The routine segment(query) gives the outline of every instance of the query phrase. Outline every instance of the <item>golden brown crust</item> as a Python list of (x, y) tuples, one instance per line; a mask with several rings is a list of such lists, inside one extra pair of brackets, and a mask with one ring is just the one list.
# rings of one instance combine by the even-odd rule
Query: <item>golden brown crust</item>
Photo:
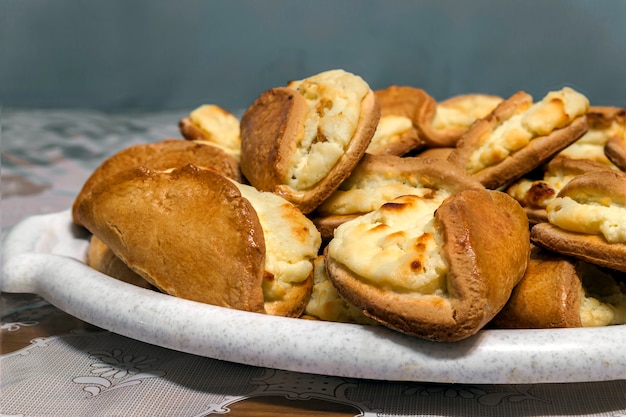
[(241, 175), (237, 161), (220, 149), (213, 146), (195, 143), (179, 139), (168, 139), (154, 143), (136, 145), (125, 148), (106, 159), (101, 165), (96, 168), (84, 184), (73, 204), (72, 211), (73, 220), (76, 224), (81, 225), (76, 212), (79, 204), (89, 193), (94, 186), (105, 178), (121, 171), (141, 165), (150, 168), (161, 170), (180, 167), (189, 164), (212, 169), (236, 181), (241, 181)]
[[(574, 159), (587, 160), (596, 161), (615, 170), (616, 166), (611, 159), (611, 150), (607, 155), (607, 144), (610, 140), (613, 143), (619, 142), (619, 138), (626, 140), (626, 109), (617, 107), (612, 107), (590, 106), (586, 114), (589, 131), (578, 140), (558, 154)], [(609, 145), (609, 149), (614, 145)]]
[(312, 188), (305, 191), (297, 191), (285, 185), (279, 185), (276, 190), (277, 194), (292, 202), (305, 214), (309, 213), (319, 206), (327, 198), (331, 195), (350, 174), (363, 156), (375, 131), (380, 115), (380, 111), (375, 99), (374, 93), (370, 91), (361, 102), (361, 111), (358, 126), (346, 150), (327, 175)]
[(515, 288), (508, 302), (499, 314), (490, 322), (489, 326), (495, 328), (569, 328), (582, 326), (580, 312), (583, 290), (582, 281), (577, 269), (577, 262), (572, 258), (562, 256), (533, 246), (530, 260), (524, 277)]
[[(393, 85), (386, 88), (374, 91), (375, 96), (380, 108), (381, 118), (388, 116), (399, 116), (408, 118), (413, 124), (413, 116), (418, 106), (422, 105), (423, 99), (422, 90), (413, 87)], [(385, 154), (401, 156), (421, 148), (425, 145), (425, 141), (419, 134), (417, 128), (414, 126), (395, 141), (376, 151), (375, 154)]]
[[(92, 233), (100, 238), (130, 268), (165, 293), (187, 299), (247, 311), (264, 312), (262, 286), (265, 257), (265, 245), (263, 231), (256, 213), (248, 200), (243, 198), (232, 182), (217, 173), (188, 165), (166, 174), (139, 166), (102, 179), (78, 206), (78, 218)], [(209, 212), (210, 217), (221, 221), (205, 221)]]
[(616, 137), (609, 139), (605, 145), (604, 152), (608, 159), (616, 166), (623, 171), (626, 171), (626, 137), (623, 138)]
[(601, 129), (605, 129), (610, 127), (615, 122), (621, 125), (626, 125), (626, 109), (618, 107), (606, 106), (590, 106), (590, 107), (587, 113), (588, 120), (590, 127)]
[(546, 174), (551, 175), (559, 175), (563, 176), (574, 175), (580, 175), (588, 172), (597, 171), (611, 171), (610, 167), (604, 164), (592, 160), (578, 159), (574, 159), (562, 156), (555, 156), (546, 164), (545, 169)]
[(333, 238), (334, 232), (335, 229), (342, 224), (355, 218), (362, 214), (330, 215), (312, 215), (311, 219), (320, 233), (321, 236), (324, 241), (327, 241)]
[(419, 90), (416, 94), (416, 98), (420, 99), (413, 116), (413, 122), (417, 128), (419, 134), (425, 140), (427, 147), (454, 147), (460, 136), (464, 133), (465, 129), (450, 129), (441, 131), (434, 128), (432, 124), (436, 114), (437, 106), (437, 101), (431, 96), (423, 90)]
[[(507, 301), (513, 288), (523, 276), (529, 257), (528, 223), (525, 214), (517, 202), (504, 193), (488, 190), (464, 190), (447, 199), (435, 213), (435, 220), (443, 230), (444, 240), (443, 251), (450, 267), (446, 279), (448, 297), (402, 293), (368, 284), (367, 280), (358, 276), (326, 253), (326, 263), (330, 278), (337, 289), (347, 300), (363, 310), (369, 316), (387, 326), (408, 334), (439, 341), (457, 341), (473, 335), (497, 314)], [(490, 213), (489, 221), (485, 221), (485, 213)]]
[(288, 155), (295, 150), (295, 141), (298, 136), (304, 122), (308, 109), (306, 100), (293, 89), (285, 87), (277, 87), (262, 93), (246, 111), (241, 120), (241, 128), (242, 148), (240, 164), (243, 174), (251, 184), (260, 190), (273, 192), (288, 170)]
[(565, 185), (559, 192), (558, 197), (569, 197), (577, 201), (584, 202), (610, 203), (626, 207), (626, 174), (618, 171), (610, 170), (598, 170), (588, 172), (577, 176)]
[(415, 157), (422, 158), (426, 158), (446, 160), (454, 149), (453, 147), (439, 147), (435, 148), (428, 148), (424, 149), (415, 155)]
[(242, 150), (240, 165), (244, 175), (252, 185), (262, 191), (274, 192), (294, 204), (305, 214), (311, 212), (329, 196), (348, 176), (365, 152), (375, 131), (380, 115), (379, 107), (371, 90), (362, 101), (359, 120), (356, 130), (345, 151), (336, 163), (323, 178), (310, 188), (303, 190), (296, 190), (285, 184), (283, 179), (289, 168), (288, 163), (290, 155), (295, 151), (296, 141), (301, 131), (308, 108), (304, 97), (294, 89), (284, 87), (267, 90), (250, 106), (242, 118), (241, 126)]
[(121, 259), (117, 257), (105, 243), (95, 235), (92, 235), (89, 245), (86, 264), (96, 270), (114, 278), (133, 285), (148, 289), (155, 288), (143, 278), (130, 269)]
[(189, 117), (186, 117), (179, 120), (178, 126), (181, 133), (186, 140), (195, 140), (210, 141), (211, 139), (205, 132), (193, 123)]
[[(588, 129), (586, 116), (580, 116), (563, 128), (557, 129), (548, 135), (535, 138), (527, 145), (513, 153), (497, 164), (482, 169), (472, 175), (489, 189), (496, 189), (506, 185), (545, 163), (562, 150), (582, 136)], [(459, 140), (454, 151), (450, 155), (448, 160), (462, 167), (467, 167), (473, 153), (480, 145), (484, 136), (489, 135), (501, 122), (510, 118), (521, 108), (527, 107), (532, 104), (532, 96), (520, 91), (498, 105), (491, 114), (475, 122), (471, 127)]]
[(600, 235), (592, 235), (572, 232), (564, 230), (550, 223), (539, 223), (531, 228), (531, 241), (535, 244), (557, 253), (579, 259), (597, 265), (621, 271), (626, 272), (626, 244), (620, 243), (609, 243)]
[[(438, 128), (434, 126), (435, 119), (437, 114), (438, 106), (449, 107), (454, 107), (466, 101), (475, 101), (479, 98), (482, 97), (495, 99), (499, 97), (489, 95), (467, 94), (455, 96), (442, 101), (438, 102), (424, 91), (420, 89), (420, 93), (415, 95), (419, 98), (419, 105), (413, 115), (414, 124), (417, 126), (418, 132), (424, 139), (428, 147), (454, 147), (461, 136), (467, 131), (469, 126), (459, 125), (453, 125), (442, 128)], [(485, 113), (490, 113), (490, 109)]]
[[(512, 290), (523, 277), (530, 255), (529, 230), (526, 214), (516, 201), (504, 193), (497, 191), (483, 190), (467, 190), (460, 193), (443, 204), (436, 214), (436, 218), (444, 229), (444, 251), (450, 265), (448, 276), (448, 290), (454, 301), (457, 323), (468, 335), (480, 329), (497, 314), (509, 298)], [(485, 213), (490, 213), (489, 221), (485, 221)]]

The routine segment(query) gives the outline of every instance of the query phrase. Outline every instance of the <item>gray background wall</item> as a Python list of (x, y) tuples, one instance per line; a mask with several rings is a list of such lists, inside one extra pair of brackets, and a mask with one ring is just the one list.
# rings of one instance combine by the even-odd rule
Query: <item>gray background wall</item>
[(233, 111), (247, 107), (263, 90), (331, 68), (342, 68), (362, 76), (375, 89), (394, 84), (421, 87), (439, 99), (462, 93), (481, 92), (506, 96), (522, 89), (539, 98), (548, 91), (569, 85), (586, 94), (593, 104), (626, 106), (626, 0), (378, 0), (272, 0), (262, 1), (240, 0), (113, 0), (91, 1), (51, 0), (0, 0), (0, 99), (5, 108), (35, 107), (88, 108), (110, 111), (182, 109), (213, 102)]

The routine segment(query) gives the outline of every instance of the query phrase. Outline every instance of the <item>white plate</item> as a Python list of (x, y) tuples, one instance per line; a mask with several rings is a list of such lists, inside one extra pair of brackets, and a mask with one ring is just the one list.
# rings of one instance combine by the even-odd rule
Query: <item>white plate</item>
[(193, 354), (250, 365), (328, 375), (381, 380), (503, 384), (602, 381), (626, 378), (626, 326), (583, 329), (517, 330), (484, 330), (464, 341), (452, 343), (438, 343), (407, 336), (382, 327), (377, 327), (284, 318), (232, 310), (180, 299), (118, 281), (87, 267), (83, 262), (88, 243), (88, 234), (72, 225), (69, 210), (58, 213), (28, 218), (12, 229), (3, 242), (4, 267), (0, 289), (5, 292), (37, 293), (65, 312), (97, 326), (145, 342)]

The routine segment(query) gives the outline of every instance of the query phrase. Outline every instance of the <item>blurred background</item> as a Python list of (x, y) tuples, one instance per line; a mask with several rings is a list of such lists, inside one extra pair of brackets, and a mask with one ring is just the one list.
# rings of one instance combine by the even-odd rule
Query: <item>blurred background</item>
[(547, 92), (568, 85), (587, 95), (593, 105), (626, 106), (626, 0), (536, 0), (514, 1), (490, 0), (322, 0), (310, 1), (276, 0), (261, 1), (243, 0), (118, 0), (94, 1), (45, 0), (0, 0), (0, 98), (3, 108), (78, 108), (110, 111), (188, 109), (212, 102), (234, 112), (248, 106), (262, 91), (332, 68), (341, 68), (362, 76), (374, 90), (393, 84), (421, 87), (439, 100), (461, 93), (479, 92), (507, 96), (523, 89), (538, 99)]

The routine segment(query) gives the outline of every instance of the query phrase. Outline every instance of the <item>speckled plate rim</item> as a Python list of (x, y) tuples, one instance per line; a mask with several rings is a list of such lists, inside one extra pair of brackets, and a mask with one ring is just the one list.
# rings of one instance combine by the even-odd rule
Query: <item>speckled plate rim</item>
[(249, 365), (325, 375), (383, 380), (446, 383), (513, 384), (583, 382), (626, 379), (626, 326), (584, 329), (508, 330), (484, 330), (469, 339), (453, 343), (438, 343), (407, 336), (382, 327), (367, 326), (277, 317), (238, 311), (185, 300), (126, 284), (91, 269), (83, 263), (88, 244), (89, 234), (71, 224), (70, 210), (27, 218), (3, 235), (3, 271), (0, 290), (5, 292), (38, 294), (60, 309), (91, 324), (140, 341), (192, 354)]

